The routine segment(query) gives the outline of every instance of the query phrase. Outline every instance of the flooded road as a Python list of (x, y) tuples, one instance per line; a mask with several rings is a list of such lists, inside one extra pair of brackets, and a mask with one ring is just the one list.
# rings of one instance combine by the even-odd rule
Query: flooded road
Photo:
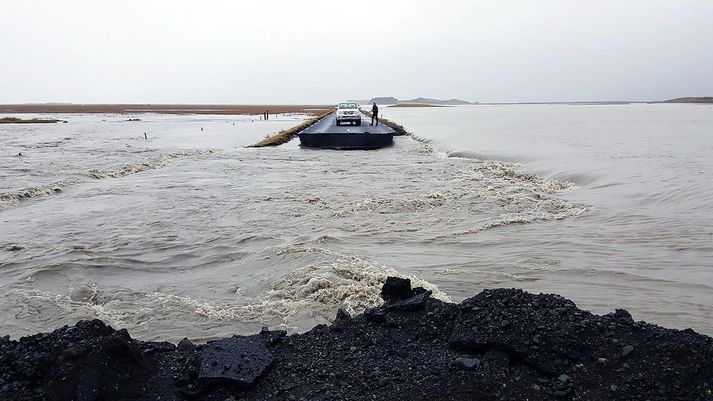
[[(253, 117), (144, 115), (138, 123), (116, 115), (61, 116), (68, 124), (0, 126), (3, 153), (0, 157), (0, 331), (13, 337), (48, 330), (86, 318), (98, 317), (143, 339), (177, 340), (186, 336), (197, 341), (255, 331), (266, 325), (300, 331), (331, 320), (340, 305), (356, 313), (377, 302), (381, 283), (389, 274), (409, 275), (444, 299), (460, 300), (488, 287), (516, 287), (565, 295), (582, 307), (602, 314), (624, 306), (638, 319), (713, 334), (713, 276), (709, 203), (713, 189), (705, 178), (712, 172), (711, 147), (712, 110), (694, 106), (634, 105), (593, 108), (568, 105), (556, 110), (526, 106), (499, 108), (485, 106), (410, 110), (385, 109), (384, 116), (406, 126), (415, 137), (397, 137), (393, 147), (372, 151), (301, 150), (296, 140), (277, 148), (244, 148), (268, 134), (295, 125), (296, 115), (261, 122)], [(680, 146), (661, 143), (674, 134)]]

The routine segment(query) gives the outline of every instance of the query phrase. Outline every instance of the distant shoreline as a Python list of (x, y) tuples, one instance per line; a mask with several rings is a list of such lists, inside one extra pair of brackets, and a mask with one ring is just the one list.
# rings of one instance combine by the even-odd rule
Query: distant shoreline
[(415, 103), (417, 104), (411, 103), (400, 103), (396, 104), (387, 106), (389, 107), (393, 107), (410, 108), (431, 107), (449, 107), (444, 105), (428, 104), (421, 104)]
[(713, 97), (684, 97), (680, 98), (670, 99), (663, 102), (661, 103), (696, 103), (713, 104)]
[[(260, 115), (267, 112), (271, 114), (294, 113), (301, 113), (316, 116), (333, 109), (334, 105), (211, 105), (203, 104), (199, 105), (185, 104), (74, 104), (49, 103), (45, 104), (10, 104), (0, 105), (0, 114), (146, 114), (151, 113), (185, 115), (193, 114), (204, 115)], [(713, 104), (713, 97), (683, 97), (660, 101), (564, 101), (542, 102), (489, 102), (471, 103), (466, 105), (482, 105), (486, 106), (501, 105), (615, 105), (638, 104)], [(386, 106), (404, 108), (438, 107), (453, 106), (449, 104), (409, 103), (400, 103), (390, 104), (382, 103)]]
[(266, 112), (272, 114), (281, 113), (302, 113), (312, 115), (319, 115), (334, 108), (330, 105), (199, 105), (177, 104), (44, 104), (18, 104), (14, 105), (0, 105), (0, 113), (23, 114), (37, 114), (41, 113), (52, 114), (143, 114), (150, 113), (183, 115), (188, 114), (215, 115), (260, 115)]
[(52, 123), (67, 122), (62, 120), (54, 119), (35, 119), (37, 118), (29, 119), (24, 119), (12, 117), (5, 117), (0, 119), (0, 124), (47, 124)]
[(681, 99), (674, 99), (662, 101), (582, 101), (560, 102), (482, 102), (472, 105), (479, 106), (510, 105), (618, 105), (641, 104), (713, 104), (713, 100), (704, 100), (708, 98), (701, 99), (695, 98), (683, 98)]
[(479, 105), (560, 105), (615, 105), (638, 104), (666, 104), (673, 103), (696, 104), (713, 104), (713, 97), (684, 97), (682, 98), (678, 98), (660, 101), (563, 101), (541, 102), (480, 102)]

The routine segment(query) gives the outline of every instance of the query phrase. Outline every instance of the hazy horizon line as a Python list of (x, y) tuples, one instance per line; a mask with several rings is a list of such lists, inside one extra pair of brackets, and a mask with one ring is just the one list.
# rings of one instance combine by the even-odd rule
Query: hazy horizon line
[[(72, 102), (62, 101), (28, 102), (0, 103), (0, 106), (17, 105), (182, 105), (189, 106), (234, 105), (321, 105), (334, 104), (345, 101), (356, 100), (366, 100), (364, 99), (350, 98), (341, 100), (322, 102), (273, 102), (269, 103), (259, 102)], [(575, 100), (530, 100), (508, 101), (488, 101), (470, 100), (459, 98), (434, 98), (423, 96), (421, 98), (443, 101), (454, 100), (465, 101), (475, 104), (545, 104), (568, 103), (651, 103), (662, 102), (679, 99), (686, 99), (709, 98), (713, 96), (681, 96), (662, 99), (609, 99), (605, 100), (601, 99)], [(419, 98), (404, 99), (392, 96), (376, 96), (368, 99), (392, 97), (396, 99), (400, 102), (405, 102)]]

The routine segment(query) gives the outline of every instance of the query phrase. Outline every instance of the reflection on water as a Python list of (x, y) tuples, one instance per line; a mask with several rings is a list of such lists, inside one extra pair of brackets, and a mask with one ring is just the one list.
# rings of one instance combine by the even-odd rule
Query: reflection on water
[(81, 116), (61, 125), (0, 127), (5, 153), (1, 155), (0, 270), (2, 333), (17, 336), (70, 324), (81, 318), (100, 317), (145, 339), (206, 339), (258, 330), (263, 325), (301, 330), (332, 319), (338, 305), (356, 312), (377, 302), (380, 285), (388, 274), (409, 275), (444, 299), (459, 300), (487, 287), (513, 286), (535, 291), (558, 292), (599, 313), (626, 306), (636, 318), (713, 333), (711, 322), (711, 215), (701, 205), (711, 204), (713, 189), (705, 179), (713, 164), (708, 158), (713, 140), (701, 133), (713, 126), (711, 108), (675, 105), (635, 105), (627, 106), (523, 106), (385, 110), (385, 115), (403, 124), (427, 143), (400, 136), (392, 149), (347, 152), (300, 149), (295, 141), (274, 149), (243, 149), (264, 135), (292, 125), (295, 117), (256, 122), (252, 118), (143, 116), (141, 122), (127, 122), (116, 116)]

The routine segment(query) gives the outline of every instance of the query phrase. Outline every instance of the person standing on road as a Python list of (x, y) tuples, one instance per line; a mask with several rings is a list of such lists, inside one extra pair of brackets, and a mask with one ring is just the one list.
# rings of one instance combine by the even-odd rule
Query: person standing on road
[(372, 111), (372, 116), (371, 125), (374, 125), (375, 120), (376, 122), (376, 126), (378, 126), (378, 114), (379, 110), (378, 107), (374, 101), (372, 108), (371, 113)]

